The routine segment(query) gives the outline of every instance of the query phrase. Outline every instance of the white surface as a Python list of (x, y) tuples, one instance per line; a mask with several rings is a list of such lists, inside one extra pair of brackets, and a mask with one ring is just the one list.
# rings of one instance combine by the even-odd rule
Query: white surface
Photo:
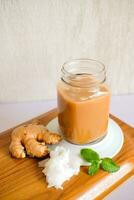
[[(108, 130), (107, 134), (100, 142), (92, 144), (81, 145), (77, 145), (70, 143), (63, 139), (61, 142), (55, 145), (50, 145), (49, 147), (50, 149), (54, 149), (57, 147), (55, 146), (60, 146), (65, 147), (65, 148), (70, 150), (71, 152), (71, 159), (74, 160), (79, 160), (81, 166), (87, 166), (90, 164), (80, 158), (80, 150), (84, 148), (90, 148), (98, 152), (101, 158), (108, 157), (114, 158), (113, 157), (121, 150), (123, 144), (124, 138), (122, 131), (116, 122), (115, 122), (111, 119), (109, 119)], [(49, 122), (47, 126), (50, 131), (54, 132), (58, 132), (62, 135), (61, 131), (59, 131), (58, 119), (57, 117), (55, 118)]]
[(107, 200), (134, 200), (134, 177), (129, 178), (124, 184), (123, 184), (117, 188), (110, 194), (104, 199)]
[(113, 96), (111, 100), (111, 107), (110, 112), (119, 118), (123, 121), (127, 123), (131, 126), (134, 127), (134, 95), (121, 95), (119, 96)]
[(114, 93), (130, 93), (134, 92), (134, 80), (133, 76), (134, 72), (133, 62), (134, 54), (134, 0), (75, 0), (71, 1), (65, 0), (1, 0), (0, 3), (0, 101), (4, 102), (8, 101), (37, 100), (51, 98), (55, 98), (55, 87), (57, 76), (62, 64), (67, 60), (73, 58), (91, 58), (100, 60), (105, 64), (108, 70), (108, 81)]
[[(0, 104), (0, 131), (3, 131), (20, 123), (24, 122), (24, 121), (41, 114), (55, 107), (56, 107), (56, 103), (55, 99), (50, 101), (32, 102), (24, 103), (4, 104)], [(118, 117), (129, 124), (133, 127), (134, 127), (134, 95), (124, 95), (120, 96), (114, 96), (112, 97), (111, 106), (111, 113)], [(120, 200), (118, 199), (125, 200), (133, 200), (134, 192), (134, 179), (133, 177), (127, 181), (111, 193), (106, 199), (107, 200)]]
[(15, 126), (18, 124), (19, 124), (34, 117), (46, 112), (56, 107), (56, 101), (54, 100), (50, 100), (48, 101), (32, 102), (22, 103), (18, 103), (4, 104), (0, 104), (0, 131), (3, 131)]

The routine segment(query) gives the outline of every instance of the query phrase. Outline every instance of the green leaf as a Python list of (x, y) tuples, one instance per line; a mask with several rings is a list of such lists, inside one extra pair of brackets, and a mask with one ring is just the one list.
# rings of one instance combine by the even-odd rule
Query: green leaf
[(82, 148), (80, 153), (82, 158), (87, 161), (90, 162), (94, 161), (95, 160), (99, 161), (100, 159), (99, 155), (98, 154), (98, 153), (91, 149), (87, 148), (83, 149)]
[(120, 165), (119, 167), (111, 158), (103, 158), (101, 164), (102, 169), (105, 171), (113, 173), (114, 172), (118, 171), (120, 169)]
[(100, 165), (99, 161), (96, 161), (96, 160), (92, 162), (91, 165), (92, 166), (89, 166), (88, 170), (88, 174), (91, 175), (93, 175), (97, 173), (100, 167)]

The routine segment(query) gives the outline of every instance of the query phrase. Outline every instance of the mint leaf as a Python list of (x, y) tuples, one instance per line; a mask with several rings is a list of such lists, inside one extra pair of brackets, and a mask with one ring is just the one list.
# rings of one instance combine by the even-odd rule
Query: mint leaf
[(104, 158), (100, 159), (99, 154), (93, 150), (88, 148), (83, 148), (85, 149), (81, 149), (80, 154), (82, 158), (92, 164), (88, 168), (88, 173), (89, 175), (93, 175), (97, 173), (101, 165), (101, 168), (105, 171), (112, 173), (118, 171), (120, 168), (121, 167), (117, 165), (112, 159), (107, 157), (108, 158)]
[(95, 160), (99, 161), (100, 159), (99, 155), (98, 154), (98, 153), (91, 149), (87, 148), (83, 149), (82, 148), (80, 153), (82, 158), (87, 161), (90, 162), (94, 161)]
[(88, 174), (91, 175), (93, 175), (97, 173), (100, 167), (100, 165), (99, 161), (96, 161), (96, 160), (92, 162), (91, 165), (92, 166), (89, 166), (88, 170)]
[(114, 172), (118, 171), (120, 168), (111, 158), (103, 158), (101, 164), (102, 169), (105, 171), (113, 173)]

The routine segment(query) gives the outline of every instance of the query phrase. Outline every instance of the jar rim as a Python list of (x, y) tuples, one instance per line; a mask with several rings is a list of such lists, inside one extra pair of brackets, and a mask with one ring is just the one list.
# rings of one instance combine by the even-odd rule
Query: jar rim
[(82, 61), (86, 62), (90, 62), (91, 64), (91, 62), (100, 66), (101, 66), (101, 69), (92, 75), (95, 76), (96, 76), (105, 71), (105, 65), (101, 62), (97, 60), (93, 59), (85, 58), (81, 58), (77, 59), (73, 59), (66, 61), (62, 66), (61, 72), (62, 70), (62, 72), (72, 76), (72, 75), (76, 75), (72, 73), (68, 71), (67, 71), (65, 67), (71, 64), (79, 62), (84, 62)]

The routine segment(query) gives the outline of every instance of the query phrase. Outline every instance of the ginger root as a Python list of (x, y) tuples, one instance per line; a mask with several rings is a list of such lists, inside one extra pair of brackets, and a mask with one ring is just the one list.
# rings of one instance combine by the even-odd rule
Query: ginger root
[(11, 143), (9, 147), (9, 150), (12, 156), (18, 158), (22, 158), (26, 157), (26, 154), (30, 156), (31, 157), (42, 157), (46, 156), (49, 152), (48, 147), (47, 148), (46, 144), (55, 144), (59, 142), (62, 139), (61, 136), (55, 133), (53, 133), (49, 132), (47, 128), (44, 126), (37, 123), (39, 122), (34, 122), (32, 123), (27, 125), (23, 125), (18, 127), (14, 129), (11, 135)]

